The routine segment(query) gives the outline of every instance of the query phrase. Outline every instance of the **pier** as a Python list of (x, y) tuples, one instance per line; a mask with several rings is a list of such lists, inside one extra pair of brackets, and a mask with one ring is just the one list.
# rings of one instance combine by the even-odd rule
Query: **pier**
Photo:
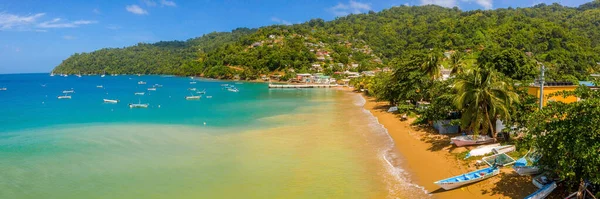
[(340, 86), (342, 85), (333, 84), (335, 85), (323, 84), (269, 84), (269, 88), (331, 88)]

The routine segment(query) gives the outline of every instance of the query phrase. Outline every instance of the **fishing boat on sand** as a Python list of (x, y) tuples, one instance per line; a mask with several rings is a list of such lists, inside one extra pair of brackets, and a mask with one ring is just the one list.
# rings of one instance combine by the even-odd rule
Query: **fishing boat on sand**
[(493, 152), (496, 154), (508, 153), (516, 150), (516, 147), (513, 145), (504, 145), (506, 146), (501, 146), (493, 148), (492, 151)]
[(103, 99), (104, 103), (118, 103), (119, 101), (119, 100), (105, 99)]
[(435, 182), (433, 183), (436, 184), (445, 190), (448, 190), (456, 188), (465, 185), (481, 181), (489, 178), (499, 174), (500, 172), (499, 168), (495, 167), (490, 167), (478, 170), (457, 176), (456, 176)]
[(494, 139), (486, 135), (482, 135), (476, 136), (476, 138), (475, 139), (473, 135), (466, 135), (462, 136), (459, 136), (451, 138), (451, 142), (455, 144), (456, 146), (460, 146), (477, 145), (490, 143), (494, 142)]
[(527, 199), (543, 199), (545, 198), (557, 187), (556, 182), (552, 182), (550, 183), (545, 185), (541, 188), (524, 198)]
[(493, 149), (500, 146), (500, 144), (498, 143), (496, 144), (486, 145), (480, 146), (470, 151), (465, 158), (466, 159), (470, 157), (478, 156), (482, 156), (487, 154), (492, 153)]
[(520, 159), (516, 160), (515, 164), (512, 168), (520, 175), (532, 175), (540, 173), (541, 171), (539, 167), (532, 165), (536, 162), (541, 158), (541, 156), (534, 152), (530, 151)]

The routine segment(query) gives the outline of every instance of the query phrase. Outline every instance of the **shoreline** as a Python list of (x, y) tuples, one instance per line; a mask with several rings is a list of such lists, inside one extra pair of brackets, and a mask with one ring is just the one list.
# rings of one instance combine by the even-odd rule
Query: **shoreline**
[[(501, 173), (497, 176), (472, 184), (447, 191), (434, 184), (435, 181), (462, 174), (476, 169), (475, 165), (469, 165), (465, 162), (458, 159), (455, 154), (470, 150), (465, 147), (455, 147), (450, 144), (449, 136), (433, 133), (430, 129), (412, 126), (413, 118), (403, 121), (400, 120), (400, 115), (386, 112), (389, 106), (386, 102), (377, 102), (372, 98), (361, 94), (357, 94), (365, 99), (364, 109), (370, 112), (386, 130), (388, 134), (394, 143), (396, 152), (401, 156), (402, 162), (402, 166), (410, 176), (410, 182), (424, 189), (434, 198), (485, 198), (523, 198), (538, 189), (532, 184), (529, 176), (519, 176), (509, 167), (501, 169)], [(347, 89), (348, 93), (353, 91)]]

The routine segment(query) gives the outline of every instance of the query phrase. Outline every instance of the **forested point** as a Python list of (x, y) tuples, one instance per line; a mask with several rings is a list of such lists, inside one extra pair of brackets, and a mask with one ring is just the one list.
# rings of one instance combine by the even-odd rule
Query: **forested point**
[(596, 0), (577, 7), (568, 7), (557, 4), (548, 5), (542, 4), (527, 8), (504, 8), (493, 10), (483, 10), (463, 11), (457, 8), (446, 8), (432, 5), (422, 6), (401, 6), (363, 14), (353, 14), (330, 21), (314, 19), (301, 24), (268, 26), (255, 29), (239, 28), (229, 32), (215, 32), (185, 41), (163, 41), (151, 44), (141, 43), (131, 47), (102, 49), (89, 53), (77, 53), (62, 62), (51, 72), (70, 74), (167, 74), (221, 78), (255, 79), (263, 75), (276, 73), (289, 78), (296, 73), (321, 72), (330, 75), (337, 71), (362, 71), (386, 68), (396, 69), (403, 66), (416, 56), (432, 54), (439, 55), (442, 66), (449, 67), (451, 60), (446, 54), (458, 52), (463, 53), (467, 64), (489, 59), (498, 71), (514, 79), (524, 80), (535, 78), (537, 62), (543, 62), (548, 69), (546, 78), (558, 80), (587, 80), (590, 73), (595, 73), (600, 63), (600, 1)]

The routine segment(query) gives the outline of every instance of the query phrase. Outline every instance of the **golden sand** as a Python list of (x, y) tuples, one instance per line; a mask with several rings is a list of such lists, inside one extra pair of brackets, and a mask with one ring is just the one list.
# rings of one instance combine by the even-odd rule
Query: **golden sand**
[(436, 181), (471, 171), (477, 168), (473, 165), (469, 165), (459, 160), (454, 154), (466, 151), (467, 149), (463, 147), (455, 147), (451, 145), (449, 137), (432, 132), (428, 129), (419, 128), (411, 125), (414, 119), (409, 119), (405, 121), (400, 121), (400, 115), (387, 112), (389, 105), (385, 102), (377, 102), (371, 98), (368, 98), (364, 108), (370, 111), (388, 131), (395, 143), (396, 148), (404, 158), (404, 167), (411, 175), (413, 182), (423, 187), (436, 198), (523, 198), (536, 190), (535, 186), (532, 185), (530, 177), (523, 177), (518, 175), (510, 168), (503, 168), (500, 175), (494, 177), (480, 182), (465, 186), (452, 190), (446, 191), (432, 183)]

